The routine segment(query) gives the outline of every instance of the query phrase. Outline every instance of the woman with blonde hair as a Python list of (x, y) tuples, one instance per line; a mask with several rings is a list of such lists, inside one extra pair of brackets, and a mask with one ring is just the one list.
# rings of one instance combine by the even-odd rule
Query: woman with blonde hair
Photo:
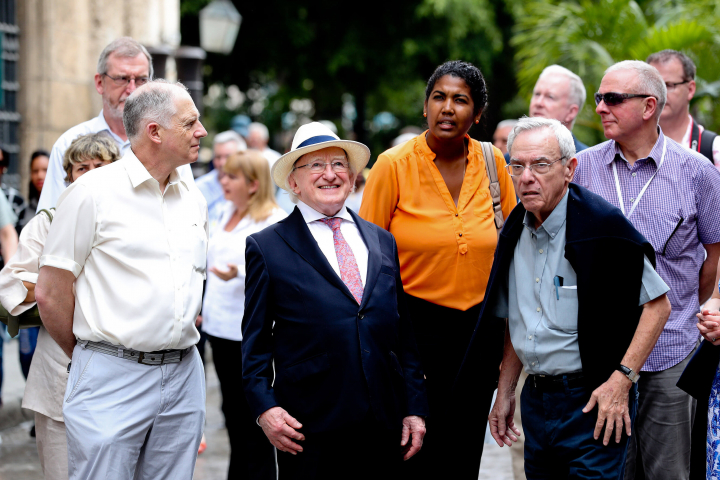
[(242, 369), (241, 353), (242, 337), (241, 325), (244, 313), (245, 291), (245, 243), (247, 237), (285, 218), (287, 214), (276, 205), (268, 162), (259, 151), (247, 150), (230, 156), (223, 167), (224, 175), (220, 181), (227, 203), (215, 230), (211, 232), (207, 256), (209, 274), (207, 280), (202, 311), (203, 330), (211, 343), (215, 368), (218, 375), (223, 399), (222, 408), (230, 441), (231, 454), (228, 478), (276, 479), (274, 448), (267, 440), (262, 430), (255, 423), (244, 395), (242, 384), (237, 378)]
[[(44, 327), (40, 327), (35, 351), (31, 363), (23, 398), (22, 407), (35, 412), (36, 442), (45, 480), (63, 480), (68, 478), (67, 444), (62, 411), (63, 398), (67, 383), (70, 359), (52, 338)], [(21, 232), (17, 252), (0, 272), (0, 302), (11, 315), (17, 316), (35, 306), (35, 287), (39, 271), (39, 262), (51, 223), (54, 209), (42, 211), (28, 222)], [(63, 161), (67, 182), (72, 183), (86, 173), (96, 168), (112, 163), (120, 158), (120, 151), (112, 139), (103, 132), (77, 137), (66, 150)]]

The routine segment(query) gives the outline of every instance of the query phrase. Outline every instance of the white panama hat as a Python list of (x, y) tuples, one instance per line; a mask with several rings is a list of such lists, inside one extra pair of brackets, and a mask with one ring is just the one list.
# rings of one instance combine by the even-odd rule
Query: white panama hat
[(352, 169), (355, 173), (362, 171), (368, 163), (370, 156), (370, 149), (362, 143), (348, 140), (342, 140), (326, 126), (318, 122), (313, 122), (302, 126), (297, 131), (293, 140), (291, 151), (280, 157), (274, 164), (271, 170), (271, 175), (275, 183), (281, 188), (289, 192), (293, 192), (287, 180), (297, 159), (308, 153), (331, 147), (339, 147), (345, 151)]

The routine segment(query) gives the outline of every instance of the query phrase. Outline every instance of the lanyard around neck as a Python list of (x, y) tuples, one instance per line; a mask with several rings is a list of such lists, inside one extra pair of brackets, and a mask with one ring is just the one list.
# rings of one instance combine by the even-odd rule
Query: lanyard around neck
[(655, 173), (651, 177), (642, 189), (631, 206), (629, 213), (626, 214), (624, 204), (622, 193), (618, 176), (615, 159), (613, 161), (612, 166), (614, 175), (615, 183), (620, 205), (620, 208), (624, 215), (628, 218), (630, 217), (639, 203), (642, 197), (652, 181), (659, 171), (664, 161), (666, 152), (667, 140), (665, 137), (661, 158)]

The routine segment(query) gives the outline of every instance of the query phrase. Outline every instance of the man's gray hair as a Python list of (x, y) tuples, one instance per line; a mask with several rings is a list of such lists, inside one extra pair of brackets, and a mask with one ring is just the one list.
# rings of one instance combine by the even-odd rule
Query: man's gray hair
[(563, 159), (561, 164), (565, 165), (567, 161), (575, 156), (576, 151), (572, 133), (558, 120), (539, 117), (522, 117), (510, 133), (508, 137), (507, 145), (509, 153), (512, 159), (512, 146), (517, 136), (524, 132), (546, 128), (552, 131), (556, 139), (559, 146), (561, 155)]
[(248, 127), (248, 133), (251, 133), (256, 130), (265, 141), (269, 140), (269, 132), (268, 128), (264, 124), (257, 122), (251, 122)]
[[(538, 79), (551, 75), (561, 75), (566, 77), (569, 82), (569, 90), (568, 97), (570, 104), (574, 104), (578, 106), (578, 115), (582, 110), (587, 97), (587, 93), (582, 80), (578, 75), (566, 68), (559, 65), (552, 65), (545, 68), (540, 75)], [(574, 124), (575, 120), (574, 118), (569, 127), (572, 128)]]
[(169, 128), (171, 118), (177, 111), (175, 101), (177, 96), (182, 92), (189, 96), (187, 89), (184, 85), (178, 82), (172, 83), (162, 79), (157, 79), (136, 90), (126, 99), (123, 115), (123, 122), (128, 139), (132, 141), (140, 135), (148, 123), (155, 122), (165, 128)]
[(107, 62), (110, 55), (113, 54), (120, 57), (127, 58), (133, 58), (142, 53), (147, 58), (149, 66), (149, 78), (153, 78), (153, 65), (151, 56), (145, 47), (131, 37), (120, 37), (107, 45), (100, 55), (97, 66), (97, 73), (101, 74), (107, 74), (108, 70)]
[(683, 81), (690, 81), (695, 79), (696, 71), (696, 67), (693, 61), (684, 53), (671, 49), (667, 49), (652, 54), (646, 59), (646, 63), (651, 64), (664, 64), (676, 58), (681, 64), (683, 68)]
[(213, 146), (224, 144), (230, 142), (234, 142), (237, 146), (237, 152), (247, 150), (247, 145), (244, 139), (236, 132), (232, 130), (229, 130), (216, 134), (213, 139)]
[(498, 123), (496, 127), (496, 131), (498, 129), (510, 127), (513, 127), (518, 124), (518, 120), (514, 119), (507, 119), (509, 120), (504, 120)]
[(610, 73), (620, 71), (632, 71), (636, 73), (637, 77), (637, 86), (633, 89), (637, 91), (617, 92), (618, 93), (625, 93), (646, 94), (654, 96), (657, 100), (657, 105), (656, 118), (658, 122), (667, 99), (667, 88), (662, 77), (656, 68), (643, 61), (633, 60), (626, 60), (614, 64), (605, 71), (604, 76)]

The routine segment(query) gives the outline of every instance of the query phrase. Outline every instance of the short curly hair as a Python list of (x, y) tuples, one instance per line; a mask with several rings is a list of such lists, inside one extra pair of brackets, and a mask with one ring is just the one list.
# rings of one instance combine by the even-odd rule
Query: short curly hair
[(100, 160), (112, 163), (121, 158), (121, 153), (116, 143), (104, 132), (83, 135), (75, 138), (65, 152), (63, 160), (63, 167), (66, 173), (65, 181), (68, 183), (73, 183), (72, 174), (72, 169), (75, 164), (90, 160)]
[(485, 80), (480, 70), (472, 64), (458, 60), (446, 62), (436, 68), (428, 81), (425, 94), (427, 102), (436, 82), (445, 75), (450, 75), (464, 80), (470, 89), (474, 107), (474, 113), (478, 113), (484, 109), (487, 103), (487, 92)]

